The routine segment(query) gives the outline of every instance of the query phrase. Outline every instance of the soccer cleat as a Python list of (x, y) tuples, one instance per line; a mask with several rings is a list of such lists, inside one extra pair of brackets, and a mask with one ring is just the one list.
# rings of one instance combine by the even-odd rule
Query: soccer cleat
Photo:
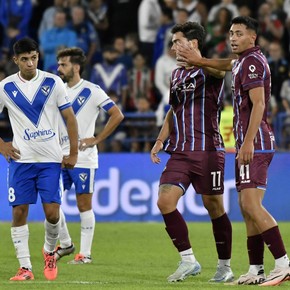
[(92, 262), (92, 260), (90, 256), (86, 256), (86, 258), (84, 255), (80, 254), (76, 254), (74, 260), (68, 262), (68, 264), (76, 264), (74, 265), (81, 264), (88, 264)]
[(46, 253), (43, 249), (44, 265), (44, 275), (47, 280), (55, 280), (57, 277), (57, 271), (56, 258), (54, 253)]
[(266, 277), (264, 273), (264, 270), (262, 269), (256, 274), (258, 275), (253, 274), (249, 272), (245, 274), (241, 275), (237, 281), (237, 284), (240, 285), (255, 285), (263, 283), (265, 281)]
[(167, 278), (168, 282), (175, 282), (182, 281), (188, 277), (189, 276), (194, 276), (201, 273), (201, 268), (200, 264), (196, 261), (193, 263), (188, 262), (180, 261), (177, 270), (171, 275)]
[(230, 267), (228, 266), (226, 266), (220, 267), (218, 265), (217, 270), (213, 278), (210, 279), (209, 282), (213, 282), (217, 283), (224, 282), (232, 282), (234, 279), (234, 275)]
[(277, 286), (281, 284), (283, 282), (290, 280), (290, 267), (286, 267), (288, 268), (275, 268), (274, 270), (270, 271), (270, 273), (266, 278), (259, 286)]
[(61, 248), (61, 246), (57, 246), (56, 250), (55, 248), (55, 253), (56, 261), (60, 260), (63, 256), (66, 256), (71, 254), (74, 253), (75, 249), (75, 248), (74, 244), (71, 244), (71, 246), (65, 248)]
[(30, 280), (34, 280), (34, 276), (32, 272), (33, 271), (31, 271), (26, 268), (19, 268), (18, 271), (15, 276), (10, 278), (10, 281), (21, 281)]

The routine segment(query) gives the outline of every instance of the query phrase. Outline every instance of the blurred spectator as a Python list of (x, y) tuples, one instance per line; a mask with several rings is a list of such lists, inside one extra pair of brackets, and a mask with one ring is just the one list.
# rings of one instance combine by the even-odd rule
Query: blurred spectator
[[(32, 0), (10, 0), (6, 1), (2, 0), (0, 3), (0, 22), (3, 28), (5, 28), (9, 26), (14, 28), (18, 30), (17, 39), (23, 38), (23, 37), (28, 35), (29, 30), (29, 26), (32, 10)], [(8, 36), (4, 34), (4, 39), (8, 37)]]
[(141, 0), (106, 0), (108, 7), (109, 29), (109, 33), (113, 38), (117, 36), (124, 36), (128, 33), (138, 33), (138, 8)]
[[(216, 11), (215, 17), (213, 21), (208, 22), (207, 29), (206, 47), (209, 54), (215, 52), (219, 54), (217, 55), (221, 55), (224, 46), (226, 46), (227, 39), (229, 30), (231, 25), (232, 16), (232, 12), (227, 8), (226, 7), (222, 7)], [(220, 46), (218, 50), (217, 46)]]
[(131, 138), (131, 152), (150, 152), (152, 147), (152, 143), (155, 141), (157, 129), (156, 124), (155, 115), (153, 111), (151, 110), (149, 101), (144, 97), (142, 97), (137, 100), (137, 112), (135, 113), (135, 117), (130, 120), (124, 121), (128, 127), (129, 131), (129, 138)]
[(89, 19), (90, 19), (94, 26), (99, 36), (101, 43), (103, 43), (109, 41), (108, 36), (109, 35), (108, 31), (109, 27), (108, 14), (108, 6), (105, 0), (88, 0), (88, 7), (87, 11)]
[(221, 111), (220, 126), (220, 132), (223, 138), (224, 144), (227, 153), (228, 152), (235, 152), (235, 140), (233, 132), (233, 116), (234, 116), (233, 112), (233, 108), (230, 102), (226, 101), (225, 100), (223, 110)]
[(163, 123), (164, 117), (169, 105), (169, 94), (170, 80), (172, 72), (176, 67), (176, 63), (175, 54), (171, 49), (171, 40), (167, 45), (166, 53), (161, 56), (157, 61), (155, 68), (155, 77), (154, 79), (155, 85), (161, 97), (158, 107), (156, 111), (156, 123), (159, 128)]
[(282, 43), (284, 52), (286, 53), (286, 57), (288, 57), (289, 49), (289, 34), (287, 30), (285, 25), (287, 16), (286, 14), (278, 4), (277, 0), (266, 0), (268, 1), (260, 5), (258, 11), (258, 18), (260, 29), (260, 33), (266, 34), (268, 38), (271, 42), (274, 41), (278, 41)]
[(86, 17), (86, 12), (84, 6), (76, 5), (71, 7), (71, 20), (68, 25), (68, 29), (69, 28), (74, 31), (77, 35), (77, 46), (81, 48), (85, 52), (87, 59), (87, 68), (83, 76), (87, 78), (90, 71), (91, 64), (95, 62), (95, 58), (99, 59), (100, 55), (99, 57), (96, 53), (101, 51), (101, 47), (98, 35), (93, 25)]
[(189, 12), (186, 9), (182, 8), (177, 8), (175, 12), (176, 12), (175, 15), (174, 20), (175, 18), (175, 23), (178, 24), (182, 24), (188, 21), (189, 16)]
[(173, 13), (172, 9), (168, 8), (162, 8), (161, 12), (160, 25), (157, 31), (156, 39), (155, 40), (153, 56), (152, 63), (152, 67), (155, 67), (156, 62), (158, 58), (166, 52), (167, 48), (168, 39), (168, 35), (170, 35), (170, 40), (171, 38), (171, 28), (172, 28), (174, 24), (173, 17)]
[(46, 31), (54, 27), (54, 21), (55, 12), (60, 9), (64, 9), (66, 0), (54, 0), (53, 6), (47, 8), (44, 12), (42, 18), (38, 31), (38, 39), (40, 40), (42, 34)]
[(283, 124), (281, 124), (282, 136), (283, 137), (281, 146), (282, 147), (286, 149), (290, 149), (290, 71), (289, 69), (288, 78), (289, 79), (284, 80), (281, 90), (280, 94), (281, 96), (283, 108), (286, 114), (285, 118), (281, 119), (283, 120)]
[(119, 55), (115, 48), (111, 45), (106, 45), (103, 50), (103, 59), (102, 63), (95, 64), (91, 73), (90, 81), (100, 86), (106, 93), (110, 91), (115, 91), (121, 103), (123, 110), (126, 110), (127, 99), (128, 95), (128, 84), (127, 71), (123, 64), (117, 62), (117, 60)]
[(214, 5), (210, 10), (208, 16), (208, 22), (212, 22), (215, 20), (217, 12), (221, 9), (219, 8), (227, 8), (230, 12), (231, 10), (232, 18), (239, 16), (239, 14), (238, 7), (233, 2), (235, 1), (231, 0), (221, 0), (219, 4)]
[(278, 107), (278, 111), (281, 111), (283, 109), (282, 104), (282, 102), (280, 94), (281, 87), (284, 80), (288, 78), (288, 66), (289, 66), (288, 62), (284, 56), (283, 52), (283, 48), (281, 46), (280, 42), (276, 41), (269, 44), (269, 54), (268, 61), (271, 72), (271, 78), (272, 82), (271, 90), (272, 94), (275, 98)]
[(66, 14), (63, 10), (56, 10), (54, 16), (54, 26), (43, 33), (40, 38), (40, 46), (43, 57), (43, 69), (52, 72), (56, 72), (57, 64), (56, 54), (59, 49), (65, 47), (71, 47), (77, 45), (77, 37), (76, 33), (67, 27)]
[(148, 64), (152, 64), (153, 55), (154, 51), (154, 44), (156, 39), (158, 28), (159, 30), (161, 15), (161, 8), (160, 4), (158, 0), (142, 0), (139, 7), (138, 12), (138, 28), (140, 45), (140, 49), (141, 53), (147, 57)]
[(139, 50), (139, 47), (138, 34), (136, 33), (127, 33), (125, 37), (125, 50), (127, 54), (131, 55), (132, 58)]
[(248, 5), (249, 4), (244, 3), (238, 6), (239, 15), (242, 16), (246, 16), (253, 17), (252, 13), (253, 15), (252, 11)]
[(145, 57), (141, 53), (137, 53), (134, 57), (133, 62), (133, 68), (129, 72), (129, 90), (130, 94), (128, 98), (130, 100), (127, 104), (126, 112), (129, 110), (134, 112), (137, 108), (138, 99), (142, 98), (146, 98), (149, 103), (151, 108), (155, 106), (154, 100), (152, 93), (153, 86), (152, 71), (147, 65)]
[(121, 63), (125, 66), (127, 70), (131, 69), (133, 65), (133, 55), (129, 53), (127, 53), (126, 48), (125, 38), (121, 36), (114, 38), (113, 44), (114, 48), (115, 48), (119, 55), (117, 61)]

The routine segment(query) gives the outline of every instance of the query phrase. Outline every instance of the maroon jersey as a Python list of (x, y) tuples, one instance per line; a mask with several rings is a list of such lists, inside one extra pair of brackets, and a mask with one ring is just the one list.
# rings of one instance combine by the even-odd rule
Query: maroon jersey
[(236, 148), (239, 149), (243, 143), (245, 135), (247, 131), (252, 108), (252, 103), (249, 96), (249, 90), (258, 87), (264, 87), (265, 104), (265, 108), (262, 120), (258, 131), (254, 141), (254, 146), (255, 152), (269, 152), (274, 151), (275, 143), (274, 136), (267, 122), (267, 114), (271, 91), (271, 76), (269, 67), (266, 59), (258, 47), (247, 49), (235, 62), (232, 71), (233, 78), (232, 81), (233, 99), (234, 113), (234, 133), (236, 141)]
[(200, 68), (185, 69), (184, 67), (173, 70), (170, 88), (170, 98), (169, 102), (173, 112), (173, 128), (168, 141), (165, 147), (165, 151), (170, 152), (195, 151), (209, 151), (224, 150), (224, 144), (219, 129), (219, 121), (221, 106), (223, 102), (224, 88), (224, 83), (223, 79), (217, 79), (207, 74)]

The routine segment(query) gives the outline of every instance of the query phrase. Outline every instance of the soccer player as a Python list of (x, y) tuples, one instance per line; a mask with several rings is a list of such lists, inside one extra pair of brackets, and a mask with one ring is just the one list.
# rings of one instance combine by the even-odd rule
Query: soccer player
[[(230, 266), (232, 238), (232, 227), (223, 205), (224, 177), (224, 158), (225, 152), (222, 137), (219, 131), (219, 117), (223, 99), (224, 72), (185, 65), (172, 71), (170, 86), (170, 109), (167, 114), (155, 144), (151, 151), (151, 160), (157, 164), (161, 161), (157, 154), (162, 148), (171, 155), (161, 176), (160, 180), (159, 195), (157, 204), (162, 214), (168, 234), (181, 257), (181, 261), (176, 271), (166, 279), (170, 282), (181, 281), (191, 275), (198, 275), (201, 271), (201, 267), (194, 255), (189, 239), (186, 222), (176, 207), (179, 199), (183, 196), (191, 183), (198, 194), (202, 194), (203, 203), (209, 214), (211, 219), (218, 257), (217, 271), (210, 282), (228, 282), (233, 280), (234, 276)], [(193, 47), (200, 53), (205, 39), (205, 29), (197, 23), (188, 22), (184, 24), (177, 24), (172, 29), (172, 48), (175, 52), (178, 45), (182, 43)]]
[[(94, 189), (94, 184), (95, 174), (98, 167), (98, 154), (97, 145), (108, 137), (118, 126), (124, 117), (121, 111), (102, 89), (97, 85), (80, 78), (86, 63), (86, 57), (82, 49), (78, 48), (67, 48), (59, 51), (57, 55), (58, 63), (58, 73), (65, 83), (71, 103), (78, 122), (78, 128), (80, 143), (77, 164), (73, 170), (67, 170), (65, 167), (62, 172), (64, 188), (69, 190), (73, 184), (75, 185), (77, 204), (80, 213), (81, 227), (80, 251), (69, 264), (82, 264), (91, 263), (91, 249), (93, 240), (95, 224), (95, 218), (92, 206), (92, 197)], [(56, 256), (57, 260), (66, 255), (70, 254), (75, 250), (73, 245), (65, 223), (61, 219), (60, 240), (60, 245), (56, 250)], [(102, 130), (94, 138), (95, 126), (96, 120), (101, 110), (107, 113), (109, 117)], [(61, 142), (65, 155), (69, 148), (69, 139), (63, 122), (62, 130)], [(64, 218), (62, 211), (60, 217)]]
[[(273, 134), (270, 127), (267, 123), (268, 104), (270, 99), (271, 81), (270, 71), (265, 57), (255, 43), (257, 37), (258, 25), (257, 21), (249, 17), (237, 17), (232, 20), (230, 31), (230, 40), (232, 52), (238, 55), (238, 59), (211, 59), (201, 58), (194, 50), (184, 46), (177, 49), (181, 60), (195, 65), (210, 67), (217, 69), (232, 70), (232, 80), (234, 108), (234, 133), (236, 141), (236, 183), (241, 211), (245, 221), (247, 233), (247, 245), (250, 265), (248, 272), (238, 279), (238, 284), (259, 284), (263, 286), (276, 286), (290, 279), (290, 270), (289, 261), (279, 229), (275, 220), (262, 204), (267, 184), (267, 171), (274, 154), (275, 142)], [(275, 267), (266, 278), (263, 261), (264, 243), (268, 247), (275, 260)]]
[[(61, 167), (72, 169), (76, 163), (78, 152), (78, 136), (76, 119), (67, 96), (65, 87), (61, 79), (57, 76), (37, 69), (39, 54), (38, 44), (30, 38), (24, 38), (17, 41), (14, 45), (14, 61), (20, 71), (4, 79), (0, 84), (0, 111), (4, 106), (7, 108), (13, 132), (13, 142), (4, 142), (0, 137), (0, 153), (9, 161), (8, 176), (8, 196), (9, 204), (12, 208), (12, 214), (13, 218), (11, 232), (12, 239), (20, 266), (18, 272), (10, 280), (15, 281), (34, 280), (28, 242), (29, 238), (29, 231), (27, 219), (30, 204), (35, 204), (39, 193), (45, 216), (45, 240), (43, 248), (44, 264), (44, 276), (49, 280), (54, 280), (57, 276), (56, 258), (54, 254), (59, 232), (59, 204), (61, 203), (59, 186)], [(70, 142), (70, 150), (67, 156), (63, 156), (61, 147), (59, 143), (59, 124), (61, 115), (66, 120)]]

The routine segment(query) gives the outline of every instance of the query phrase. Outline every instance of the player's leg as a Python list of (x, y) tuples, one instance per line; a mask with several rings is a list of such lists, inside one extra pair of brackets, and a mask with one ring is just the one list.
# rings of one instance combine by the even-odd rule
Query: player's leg
[(223, 202), (224, 182), (224, 167), (225, 159), (224, 152), (214, 151), (210, 152), (205, 152), (201, 153), (203, 162), (202, 163), (202, 168), (199, 176), (192, 181), (194, 187), (197, 193), (201, 193), (204, 206), (207, 210), (211, 219), (213, 232), (216, 245), (216, 249), (218, 254), (218, 263), (216, 272), (210, 282), (228, 282), (233, 281), (234, 276), (230, 266), (232, 243), (232, 228), (231, 223), (225, 211)]
[(60, 206), (60, 213), (59, 211), (60, 217), (60, 224), (59, 239), (60, 245), (56, 247), (55, 252), (55, 256), (57, 261), (61, 259), (63, 257), (71, 254), (74, 253), (75, 249), (75, 247), (72, 241), (67, 225), (65, 216)]
[(224, 209), (223, 200), (223, 195), (202, 195), (203, 203), (208, 212), (211, 219), (213, 232), (214, 237), (216, 245), (216, 249), (218, 254), (218, 261), (217, 270), (210, 282), (230, 282), (234, 280), (234, 276), (230, 266), (232, 246), (232, 226), (227, 214)]
[(8, 185), (8, 193), (9, 205), (12, 206), (12, 218), (13, 218), (11, 230), (11, 236), (20, 267), (15, 276), (10, 278), (11, 281), (18, 281), (33, 280), (34, 278), (32, 271), (32, 266), (30, 258), (29, 243), (29, 230), (27, 222), (28, 211), (30, 203), (36, 203), (37, 197), (37, 193), (35, 190), (33, 165), (29, 164), (17, 163), (12, 160), (9, 164)]
[[(237, 166), (237, 163), (236, 165), (239, 181), (238, 187), (240, 208), (246, 223), (248, 240), (247, 246), (252, 247), (258, 251), (254, 252), (248, 247), (250, 262), (251, 263), (263, 261), (263, 249), (257, 250), (260, 247), (262, 247), (261, 238), (267, 246), (275, 259), (275, 268), (266, 279), (263, 283), (261, 279), (258, 280), (261, 285), (277, 285), (290, 278), (290, 272), (289, 261), (280, 233), (277, 223), (270, 213), (266, 210), (262, 204), (267, 183), (267, 171), (273, 157), (273, 154), (255, 154), (253, 160), (250, 164)], [(254, 266), (258, 275), (261, 270), (259, 264)], [(250, 264), (250, 270), (254, 267)]]
[(165, 170), (164, 170), (160, 179), (160, 184), (157, 205), (163, 217), (167, 232), (173, 243), (180, 255), (181, 259), (179, 266), (175, 272), (166, 279), (171, 282), (181, 281), (191, 275), (196, 275), (200, 273), (201, 267), (197, 261), (193, 253), (189, 239), (187, 224), (177, 208), (178, 201), (188, 187), (190, 183), (189, 177), (184, 173), (182, 173), (187, 171), (186, 165), (182, 170), (182, 159), (180, 160), (173, 155), (168, 162)]
[(94, 181), (95, 177), (96, 169), (79, 168), (75, 168), (73, 171), (72, 179), (75, 185), (77, 203), (80, 214), (81, 226), (80, 250), (73, 260), (68, 263), (71, 264), (87, 264), (92, 262), (91, 254), (91, 250), (94, 236), (95, 224), (95, 216), (92, 207), (92, 199), (94, 188)]
[(61, 168), (61, 164), (57, 163), (41, 163), (37, 165), (39, 170), (38, 175), (37, 184), (37, 188), (40, 194), (45, 216), (44, 226), (45, 230), (45, 239), (43, 249), (43, 254), (45, 266), (44, 267), (44, 275), (48, 280), (52, 280), (56, 279), (57, 275), (56, 257), (54, 253), (58, 239), (59, 235), (60, 224), (59, 211), (61, 200), (60, 180)]
[[(60, 206), (60, 222), (59, 239), (60, 245), (57, 246), (55, 250), (55, 256), (57, 261), (63, 257), (71, 254), (75, 252), (75, 247), (72, 241), (67, 225), (65, 216)], [(70, 189), (72, 185), (72, 181), (69, 172), (70, 170), (66, 169), (62, 169), (60, 184), (61, 191), (63, 197), (64, 190), (68, 190)]]
[[(248, 188), (241, 191), (240, 196), (240, 204), (242, 212), (246, 222), (248, 239), (262, 239), (265, 244), (267, 245), (275, 260), (275, 268), (265, 280), (259, 279), (260, 284), (266, 286), (278, 285), (284, 281), (290, 279), (290, 272), (289, 261), (277, 223), (270, 213), (263, 207), (262, 202), (264, 195), (264, 190), (253, 188)], [(263, 269), (260, 264), (255, 264), (250, 260), (251, 265), (249, 271), (250, 272), (256, 271), (258, 276), (264, 277), (263, 273)], [(257, 252), (253, 255), (257, 257)], [(249, 256), (253, 259), (250, 252)], [(248, 249), (249, 251), (249, 244)]]

